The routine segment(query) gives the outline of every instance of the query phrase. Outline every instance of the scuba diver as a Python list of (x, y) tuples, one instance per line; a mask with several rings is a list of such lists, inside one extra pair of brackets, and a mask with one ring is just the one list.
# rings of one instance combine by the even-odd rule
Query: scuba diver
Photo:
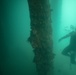
[(70, 37), (70, 44), (65, 48), (64, 49), (62, 52), (63, 55), (71, 57), (70, 58), (70, 60), (72, 64), (76, 64), (75, 58), (76, 54), (76, 28), (72, 25), (69, 27), (74, 31), (72, 31), (68, 34), (59, 39), (59, 42), (68, 37)]

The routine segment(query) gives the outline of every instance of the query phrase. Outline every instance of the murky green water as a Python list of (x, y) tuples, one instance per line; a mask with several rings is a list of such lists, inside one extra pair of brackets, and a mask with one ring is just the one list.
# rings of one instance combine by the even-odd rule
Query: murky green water
[[(27, 0), (12, 0), (10, 1), (8, 0), (3, 2), (5, 2), (4, 6), (5, 10), (5, 11), (3, 18), (4, 18), (3, 21), (2, 30), (4, 38), (5, 43), (4, 48), (7, 49), (7, 53), (5, 52), (3, 53), (7, 55), (4, 56), (7, 57), (3, 62), (3, 66), (1, 71), (1, 75), (37, 75), (35, 63), (34, 65), (33, 60), (34, 54), (32, 50), (33, 50), (30, 44), (30, 43), (27, 42), (27, 39), (30, 35), (30, 22), (29, 9), (28, 5)], [(73, 25), (76, 26), (76, 20), (75, 22), (76, 16), (76, 11), (75, 9), (76, 5), (76, 1), (74, 0), (57, 0), (59, 1), (54, 0), (50, 0), (50, 4), (52, 7), (53, 11), (51, 15), (52, 21), (53, 34), (54, 50), (55, 55), (56, 53), (54, 60), (54, 71), (55, 75), (76, 75), (76, 65), (73, 65), (72, 63), (71, 68), (73, 69), (70, 69), (70, 58), (65, 56), (61, 54), (62, 51), (69, 43), (70, 38), (68, 38), (59, 43), (58, 40), (61, 37), (72, 31), (69, 27), (71, 26), (69, 25)], [(66, 29), (67, 26), (68, 31), (64, 30)]]

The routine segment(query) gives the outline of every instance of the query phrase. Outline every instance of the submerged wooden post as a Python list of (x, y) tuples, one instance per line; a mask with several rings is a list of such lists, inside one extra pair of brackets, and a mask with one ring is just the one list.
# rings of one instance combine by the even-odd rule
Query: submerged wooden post
[(30, 15), (30, 21), (31, 19), (30, 23), (31, 25), (31, 29), (30, 38), (29, 36), (28, 40), (31, 44), (34, 50), (33, 50), (35, 55), (34, 60), (35, 65), (36, 63), (36, 67), (38, 74), (39, 75), (48, 75), (48, 72), (51, 71), (51, 75), (53, 75), (53, 56), (54, 58), (53, 53), (53, 47), (52, 34), (51, 19), (51, 10), (49, 2), (49, 0), (28, 0), (29, 9)]

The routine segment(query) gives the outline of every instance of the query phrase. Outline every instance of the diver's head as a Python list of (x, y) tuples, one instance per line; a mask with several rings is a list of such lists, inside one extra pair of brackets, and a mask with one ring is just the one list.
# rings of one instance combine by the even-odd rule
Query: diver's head
[(70, 28), (72, 31), (76, 31), (76, 27), (74, 25), (70, 25)]
[(76, 31), (76, 29), (75, 25), (69, 25), (71, 26), (66, 26), (65, 29), (67, 31)]
[(74, 25), (70, 25), (70, 29), (73, 30), (75, 29)]

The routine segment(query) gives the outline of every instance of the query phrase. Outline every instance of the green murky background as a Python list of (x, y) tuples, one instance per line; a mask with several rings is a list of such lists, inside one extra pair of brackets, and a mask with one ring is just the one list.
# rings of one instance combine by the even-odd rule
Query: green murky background
[[(34, 75), (38, 74), (36, 72), (35, 64), (33, 62), (34, 52), (33, 54), (32, 48), (30, 44), (30, 43), (27, 42), (27, 39), (30, 35), (30, 22), (29, 9), (28, 5), (27, 0), (6, 0), (5, 3), (6, 10), (5, 11), (6, 14), (4, 15), (5, 19), (4, 20), (3, 29), (2, 29), (4, 33), (6, 45), (8, 48), (8, 55), (7, 62), (3, 62), (4, 64), (4, 68), (3, 66), (4, 72), (4, 74), (2, 75)], [(54, 61), (54, 71), (55, 75), (76, 75), (76, 65), (72, 65), (72, 70), (70, 70), (70, 59), (67, 57), (62, 55), (61, 52), (69, 43), (69, 39), (71, 38), (68, 38), (59, 43), (58, 40), (61, 37), (66, 34), (70, 32), (71, 30), (69, 29), (70, 25), (76, 25), (76, 8), (75, 10), (76, 5), (76, 1), (74, 0), (50, 0), (50, 4), (53, 10), (52, 15), (51, 13), (53, 33), (54, 48), (54, 52), (56, 55)], [(65, 30), (65, 26), (66, 28), (67, 26), (69, 31), (67, 31)]]

